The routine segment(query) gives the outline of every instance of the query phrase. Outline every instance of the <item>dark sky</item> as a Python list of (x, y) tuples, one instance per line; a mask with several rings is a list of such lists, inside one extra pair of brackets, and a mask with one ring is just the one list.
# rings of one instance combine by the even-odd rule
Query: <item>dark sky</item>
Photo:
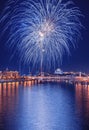
[(79, 71), (83, 71), (87, 73), (89, 73), (89, 0), (72, 0), (75, 2), (76, 6), (78, 6), (82, 12), (82, 13), (84, 16), (85, 17), (81, 20), (83, 25), (83, 26), (86, 28), (82, 30), (82, 40), (79, 41), (78, 46), (75, 51), (74, 49), (73, 52), (72, 52), (70, 57), (69, 57), (67, 61), (64, 59), (63, 68), (65, 70), (72, 70)]
[[(82, 23), (85, 28), (85, 29), (82, 30), (82, 38), (79, 42), (76, 49), (72, 51), (71, 52), (71, 56), (70, 56), (66, 58), (66, 56), (64, 56), (62, 66), (61, 64), (61, 69), (64, 71), (82, 71), (88, 73), (89, 73), (89, 0), (73, 0), (76, 5), (77, 6), (79, 7), (82, 12), (82, 13), (84, 16), (85, 17), (81, 19)], [(7, 49), (4, 45), (4, 42), (0, 41), (0, 70), (4, 69), (8, 67), (10, 69), (15, 70), (17, 69), (18, 71), (19, 66), (18, 68), (18, 63), (14, 63), (16, 62), (14, 61), (10, 63), (8, 59), (9, 59), (10, 56)], [(0, 15), (4, 7), (7, 0), (0, 0)]]

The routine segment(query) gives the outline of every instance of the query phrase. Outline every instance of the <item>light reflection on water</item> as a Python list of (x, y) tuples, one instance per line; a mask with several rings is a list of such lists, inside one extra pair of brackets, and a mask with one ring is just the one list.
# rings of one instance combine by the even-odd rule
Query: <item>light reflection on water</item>
[(71, 85), (66, 85), (57, 83), (49, 84), (44, 84), (34, 85), (31, 81), (22, 83), (19, 84), (18, 82), (14, 83), (6, 83), (0, 84), (0, 130), (89, 130), (89, 86), (84, 86), (80, 84), (76, 84), (75, 86)]

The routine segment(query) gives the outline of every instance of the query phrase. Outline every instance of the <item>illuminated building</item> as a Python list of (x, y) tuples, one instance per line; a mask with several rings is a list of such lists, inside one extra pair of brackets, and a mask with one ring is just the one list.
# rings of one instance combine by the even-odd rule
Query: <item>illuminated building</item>
[(20, 77), (20, 75), (18, 71), (11, 71), (5, 70), (7, 71), (3, 71), (2, 74), (2, 79), (19, 79)]

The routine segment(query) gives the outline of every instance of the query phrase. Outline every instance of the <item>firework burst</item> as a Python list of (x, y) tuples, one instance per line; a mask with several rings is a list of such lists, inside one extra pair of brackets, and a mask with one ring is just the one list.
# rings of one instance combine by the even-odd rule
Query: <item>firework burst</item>
[(54, 66), (55, 67), (61, 63), (62, 57), (64, 53), (70, 54), (70, 48), (71, 46), (75, 47), (76, 42), (79, 37), (81, 36), (80, 31), (82, 26), (80, 21), (81, 13), (78, 8), (74, 6), (73, 2), (69, 1), (68, 2), (64, 2), (64, 0), (9, 0), (6, 7), (3, 12), (1, 18), (0, 23), (3, 24), (3, 30), (2, 34), (4, 35), (7, 30), (9, 30), (8, 39), (6, 43), (10, 49), (11, 50), (13, 50), (13, 55), (15, 55), (15, 53), (18, 53), (20, 63), (28, 64), (30, 66), (36, 67), (40, 69), (41, 68), (50, 68)]

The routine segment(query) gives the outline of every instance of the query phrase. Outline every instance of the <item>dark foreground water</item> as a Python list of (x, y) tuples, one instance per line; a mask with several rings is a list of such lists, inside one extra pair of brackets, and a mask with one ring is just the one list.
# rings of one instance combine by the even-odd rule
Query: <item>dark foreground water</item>
[(22, 84), (24, 85), (20, 85), (17, 83), (0, 84), (0, 130), (89, 130), (89, 86), (83, 86), (80, 84), (74, 86), (72, 85), (61, 85), (58, 83), (49, 84), (33, 85), (32, 84), (32, 87), (30, 82), (26, 83)]

